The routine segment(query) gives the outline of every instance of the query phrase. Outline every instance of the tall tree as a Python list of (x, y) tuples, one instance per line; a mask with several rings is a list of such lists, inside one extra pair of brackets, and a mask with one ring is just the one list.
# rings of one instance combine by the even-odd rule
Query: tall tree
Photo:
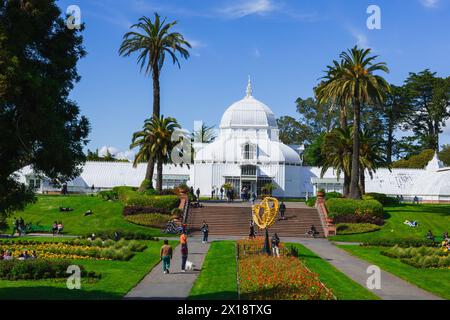
[(411, 112), (406, 91), (404, 87), (402, 87), (391, 85), (391, 92), (387, 94), (384, 104), (381, 107), (381, 115), (385, 129), (385, 145), (386, 161), (388, 164), (392, 163), (392, 158), (394, 154), (396, 141), (395, 136), (395, 131), (400, 128), (407, 115)]
[(313, 135), (311, 128), (306, 125), (301, 123), (294, 118), (289, 116), (284, 116), (277, 119), (277, 124), (280, 131), (279, 134), (280, 141), (288, 145), (301, 145), (307, 143), (311, 143)]
[(172, 135), (176, 129), (181, 128), (175, 118), (162, 116), (158, 117), (155, 116), (150, 119), (146, 120), (142, 130), (134, 133), (130, 147), (131, 148), (139, 148), (133, 164), (135, 167), (140, 162), (147, 161), (149, 157), (154, 157), (157, 163), (157, 179), (156, 188), (158, 191), (162, 191), (163, 172), (163, 164), (168, 163), (170, 159), (171, 152), (175, 146), (180, 141), (172, 141)]
[[(177, 21), (167, 22), (155, 12), (153, 21), (149, 18), (144, 16), (140, 18), (138, 23), (131, 26), (132, 31), (128, 32), (124, 35), (122, 43), (119, 50), (119, 54), (123, 56), (130, 56), (131, 54), (138, 53), (138, 57), (137, 61), (140, 65), (141, 71), (144, 70), (146, 75), (151, 74), (153, 82), (153, 107), (152, 116), (160, 117), (160, 74), (165, 61), (166, 54), (172, 58), (172, 62), (180, 67), (178, 55), (186, 59), (190, 56), (188, 49), (192, 47), (179, 32), (172, 32), (173, 27), (177, 24)], [(152, 187), (152, 181), (155, 158), (150, 156), (148, 163), (145, 179), (150, 182), (150, 187)]]
[(445, 125), (446, 120), (450, 118), (450, 77), (446, 79), (437, 77), (436, 74), (427, 69), (418, 73), (411, 73), (405, 83), (405, 87), (410, 101), (411, 112), (408, 113), (405, 121), (406, 125), (405, 128), (412, 130), (417, 137), (424, 143), (424, 149), (432, 149), (438, 151), (439, 147), (439, 134), (442, 133), (442, 129)]
[(359, 187), (359, 168), (361, 120), (361, 108), (368, 104), (379, 105), (383, 103), (385, 94), (390, 89), (389, 85), (384, 78), (373, 73), (381, 71), (388, 72), (386, 64), (382, 62), (378, 63), (373, 62), (379, 56), (370, 56), (372, 50), (368, 49), (360, 49), (356, 46), (346, 52), (342, 52), (340, 56), (342, 61), (340, 64), (342, 67), (332, 80), (327, 83), (324, 89), (324, 95), (331, 99), (334, 97), (340, 97), (353, 105), (353, 123), (354, 129), (353, 140), (352, 163), (350, 190), (350, 197), (354, 199), (360, 199), (361, 195)]
[(296, 99), (297, 111), (300, 115), (299, 119), (299, 123), (308, 128), (312, 135), (316, 136), (323, 132), (328, 132), (332, 130), (336, 126), (338, 119), (338, 115), (336, 111), (332, 107), (332, 106), (326, 103), (319, 103), (319, 101), (313, 98), (308, 98), (305, 100), (301, 98)]
[(32, 166), (35, 172), (45, 176), (57, 183), (63, 183), (78, 176), (85, 159), (83, 148), (86, 144), (89, 131), (89, 123), (86, 117), (80, 115), (79, 108), (75, 102), (69, 99), (69, 95), (74, 86), (80, 79), (76, 67), (78, 60), (85, 55), (80, 30), (67, 28), (60, 10), (53, 0), (0, 0), (0, 187), (0, 216), (22, 208), (29, 201), (33, 201), (33, 193), (15, 179), (14, 172), (28, 165)]
[(381, 144), (380, 144), (376, 134), (368, 130), (362, 130), (360, 136), (360, 161), (359, 159), (360, 167), (360, 189), (362, 194), (365, 194), (365, 173), (367, 172), (371, 178), (372, 178), (377, 169), (387, 164), (386, 158), (384, 155), (384, 151)]

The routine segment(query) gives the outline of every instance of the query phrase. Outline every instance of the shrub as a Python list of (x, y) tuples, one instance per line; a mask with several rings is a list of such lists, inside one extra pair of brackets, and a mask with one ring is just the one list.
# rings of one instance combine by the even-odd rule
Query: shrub
[(365, 200), (376, 200), (380, 202), (383, 206), (391, 206), (398, 205), (399, 203), (399, 199), (392, 197), (387, 196), (386, 194), (378, 193), (368, 193), (362, 197)]
[(107, 191), (102, 191), (98, 193), (98, 197), (99, 196), (104, 200), (117, 200), (118, 198), (118, 192), (113, 190), (105, 190)]
[(129, 216), (127, 216), (126, 220), (135, 224), (136, 224), (144, 226), (160, 228), (164, 227), (171, 218), (171, 216), (170, 215), (155, 213), (153, 214), (136, 214)]
[[(7, 280), (32, 280), (67, 277), (68, 275), (66, 272), (69, 266), (73, 264), (70, 260), (55, 260), (41, 259), (25, 260), (23, 261), (14, 259), (16, 260), (0, 260), (0, 279)], [(81, 276), (89, 276), (92, 278), (97, 277), (101, 277), (93, 272), (87, 273), (82, 265), (80, 266), (81, 272)]]
[(168, 189), (163, 189), (160, 193), (159, 191), (159, 195), (177, 195), (176, 190), (174, 189), (170, 189), (170, 188)]
[(383, 207), (381, 203), (375, 200), (362, 200), (344, 199), (334, 198), (326, 201), (326, 205), (329, 212), (330, 217), (334, 218), (335, 217), (345, 215), (351, 215), (355, 214), (360, 215), (372, 215), (380, 217), (383, 217)]
[(125, 206), (123, 210), (124, 217), (125, 216), (127, 216), (139, 214), (163, 214), (167, 213), (167, 210), (163, 208), (157, 208), (145, 206)]
[(309, 207), (314, 207), (316, 202), (317, 197), (309, 197), (307, 201), (305, 201), (306, 205), (311, 206)]
[(356, 234), (367, 233), (377, 231), (381, 229), (378, 225), (367, 223), (341, 223), (336, 226), (336, 230), (338, 235), (343, 235)]
[(359, 215), (357, 214), (354, 214), (350, 215), (343, 215), (337, 216), (333, 218), (333, 223), (336, 224), (348, 223), (357, 224), (371, 224), (375, 225), (380, 226), (384, 225), (384, 221), (385, 222), (383, 218), (368, 214)]
[(417, 268), (446, 268), (450, 267), (450, 255), (448, 251), (440, 248), (435, 248), (423, 246), (419, 247), (413, 247), (403, 248), (399, 246), (395, 246), (381, 252), (381, 254), (392, 258), (399, 258), (401, 262), (411, 265)]
[(342, 198), (342, 194), (338, 192), (330, 192), (325, 194), (325, 200), (327, 200), (335, 198)]
[(363, 243), (362, 246), (369, 246), (388, 247), (392, 247), (396, 246), (404, 248), (411, 247), (437, 247), (442, 246), (440, 242), (423, 239), (379, 239), (375, 240), (368, 241)]
[(151, 188), (150, 189), (151, 183), (151, 181), (147, 179), (144, 179), (141, 184), (140, 186), (140, 190), (146, 190), (144, 191), (151, 190), (155, 190)]

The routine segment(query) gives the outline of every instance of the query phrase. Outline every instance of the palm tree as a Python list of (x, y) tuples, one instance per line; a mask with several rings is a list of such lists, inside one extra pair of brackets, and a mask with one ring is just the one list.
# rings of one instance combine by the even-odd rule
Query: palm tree
[[(343, 69), (343, 65), (342, 61), (339, 62), (334, 59), (332, 65), (327, 66), (326, 76), (322, 77), (323, 81), (315, 89), (317, 99), (320, 104), (329, 104), (333, 107), (334, 106), (339, 106), (339, 124), (340, 128), (346, 132), (348, 127), (348, 109), (349, 101), (348, 97), (342, 95), (337, 95), (336, 92), (330, 91), (329, 90), (331, 86), (330, 83), (332, 83), (338, 79)], [(351, 174), (350, 170), (343, 170), (344, 179), (343, 188), (343, 196), (348, 197), (350, 192), (350, 188)], [(349, 164), (351, 169), (351, 149), (350, 152), (350, 160)]]
[(180, 128), (180, 126), (177, 122), (177, 120), (171, 117), (165, 118), (163, 115), (159, 117), (155, 116), (145, 121), (144, 125), (142, 130), (134, 133), (130, 148), (134, 148), (139, 147), (139, 150), (135, 157), (133, 165), (136, 167), (139, 162), (146, 161), (150, 158), (156, 159), (157, 164), (157, 178), (156, 189), (161, 192), (162, 190), (163, 164), (168, 162), (170, 158), (170, 154), (172, 150), (179, 141), (172, 141), (172, 135), (175, 130)]
[(203, 143), (210, 143), (214, 141), (216, 137), (216, 134), (214, 130), (214, 126), (207, 126), (206, 124), (202, 123), (201, 127), (197, 130), (193, 132), (192, 137), (192, 138), (194, 142)]
[[(172, 62), (180, 67), (180, 65), (177, 54), (186, 59), (190, 56), (188, 50), (191, 46), (180, 33), (170, 31), (177, 23), (177, 21), (170, 22), (166, 22), (166, 19), (161, 19), (159, 15), (155, 13), (154, 22), (149, 18), (144, 16), (140, 18), (138, 23), (130, 27), (135, 31), (127, 32), (124, 36), (119, 51), (120, 56), (129, 56), (134, 53), (139, 53), (137, 61), (140, 65), (141, 71), (144, 70), (147, 76), (151, 73), (153, 82), (153, 109), (152, 116), (160, 117), (160, 74), (165, 61), (166, 54), (172, 58)], [(154, 169), (154, 160), (151, 156), (148, 160), (147, 170), (145, 179), (150, 181), (150, 187), (152, 187), (151, 183)]]
[(390, 86), (383, 77), (373, 74), (378, 71), (389, 72), (389, 70), (384, 62), (374, 63), (374, 60), (379, 56), (369, 56), (372, 49), (360, 49), (356, 46), (346, 52), (342, 52), (340, 56), (341, 60), (339, 69), (334, 75), (333, 79), (326, 83), (326, 88), (322, 88), (324, 94), (330, 98), (337, 97), (341, 97), (342, 101), (346, 103), (351, 103), (353, 107), (353, 124), (355, 132), (353, 139), (350, 190), (350, 197), (354, 199), (361, 199), (361, 194), (359, 188), (359, 181), (360, 177), (359, 170), (360, 137), (361, 119), (361, 109), (364, 105), (369, 104), (380, 105), (384, 100), (385, 93), (390, 91)]
[(326, 134), (322, 148), (322, 154), (324, 154), (324, 161), (321, 172), (321, 177), (323, 177), (326, 171), (330, 168), (336, 169), (336, 176), (339, 178), (342, 172), (344, 175), (343, 196), (347, 198), (349, 190), (349, 184), (348, 177), (350, 177), (352, 156), (352, 143), (353, 129), (347, 127), (346, 129), (338, 128), (334, 129), (329, 133)]

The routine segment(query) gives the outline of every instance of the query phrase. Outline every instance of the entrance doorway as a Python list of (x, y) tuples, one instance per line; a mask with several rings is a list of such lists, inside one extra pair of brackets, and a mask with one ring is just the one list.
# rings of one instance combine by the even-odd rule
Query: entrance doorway
[(256, 181), (247, 181), (243, 180), (242, 183), (242, 188), (246, 187), (250, 194), (257, 191), (256, 185)]

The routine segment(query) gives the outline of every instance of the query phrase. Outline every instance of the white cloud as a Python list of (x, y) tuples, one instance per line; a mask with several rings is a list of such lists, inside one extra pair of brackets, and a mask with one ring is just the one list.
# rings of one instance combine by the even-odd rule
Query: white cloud
[(358, 31), (352, 30), (351, 32), (353, 37), (354, 37), (358, 46), (364, 48), (368, 48), (370, 47), (367, 35), (366, 35), (363, 33)]
[(433, 8), (437, 7), (440, 1), (441, 0), (421, 0), (419, 1), (423, 4), (422, 5), (428, 8)]
[(117, 159), (122, 160), (126, 160), (133, 161), (134, 159), (135, 153), (131, 150), (121, 151), (117, 148), (112, 146), (104, 146), (99, 149), (98, 154), (101, 157), (107, 156), (106, 155), (109, 150), (109, 153)]
[(263, 15), (277, 10), (278, 8), (273, 2), (272, 0), (247, 0), (245, 1), (241, 1), (230, 6), (219, 9), (222, 14), (229, 18), (240, 18), (251, 15)]

